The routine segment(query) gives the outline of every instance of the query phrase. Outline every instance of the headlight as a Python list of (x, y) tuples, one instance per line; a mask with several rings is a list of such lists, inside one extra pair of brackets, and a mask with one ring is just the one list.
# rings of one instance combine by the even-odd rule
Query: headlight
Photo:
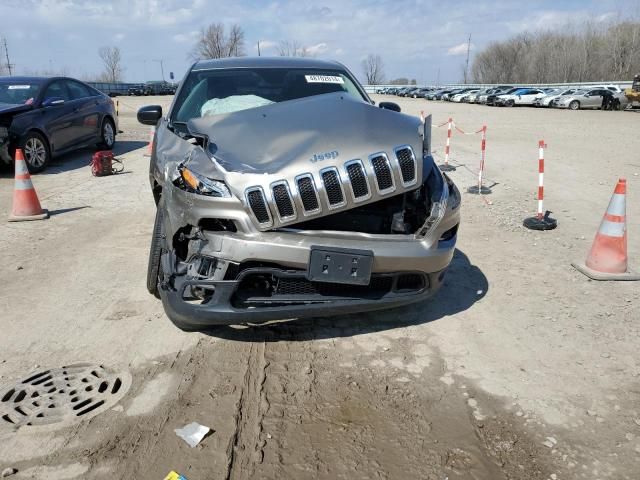
[(443, 174), (430, 157), (423, 158), (424, 168), (431, 162), (431, 169), (426, 173), (427, 167), (423, 169), (423, 179), (426, 175), (426, 186), (430, 199), (431, 205), (429, 215), (425, 222), (415, 235), (422, 239), (430, 245), (436, 241), (435, 232), (436, 229), (446, 213), (449, 196), (449, 190), (448, 185)]
[(179, 164), (175, 170), (173, 183), (179, 188), (183, 190), (201, 195), (223, 198), (229, 198), (233, 196), (223, 180), (224, 178), (211, 157), (200, 147), (195, 147), (186, 154), (182, 163)]
[(223, 181), (211, 179), (197, 173), (183, 165), (179, 167), (180, 177), (187, 190), (198, 194), (216, 197), (227, 198), (231, 197), (231, 192)]

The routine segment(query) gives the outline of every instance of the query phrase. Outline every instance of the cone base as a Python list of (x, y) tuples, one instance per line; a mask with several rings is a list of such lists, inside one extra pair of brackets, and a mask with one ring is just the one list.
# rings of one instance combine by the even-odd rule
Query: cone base
[(442, 164), (438, 165), (439, 169), (444, 172), (456, 171), (456, 167), (453, 166), (449, 164)]
[(474, 194), (481, 194), (483, 195), (492, 193), (491, 189), (489, 187), (483, 186), (481, 188), (476, 185), (468, 187), (467, 192), (467, 193)]
[(33, 221), (38, 220), (49, 219), (49, 214), (47, 210), (43, 210), (43, 213), (39, 214), (25, 216), (15, 215), (11, 214), (8, 219), (9, 222)]
[(557, 226), (557, 220), (549, 217), (537, 218), (539, 217), (527, 217), (523, 222), (523, 226), (528, 229), (542, 231), (555, 229)]
[(582, 273), (586, 276), (593, 280), (602, 281), (640, 281), (640, 275), (633, 272), (617, 273), (609, 273), (596, 271), (590, 268), (583, 264), (572, 263), (571, 265), (577, 270)]

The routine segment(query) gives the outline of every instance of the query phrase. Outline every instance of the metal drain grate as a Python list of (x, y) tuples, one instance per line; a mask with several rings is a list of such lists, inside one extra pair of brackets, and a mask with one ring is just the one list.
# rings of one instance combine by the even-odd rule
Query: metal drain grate
[(68, 366), (36, 372), (12, 386), (0, 390), (0, 424), (9, 425), (16, 427), (45, 425), (62, 422), (73, 423), (101, 412), (115, 405), (124, 395), (131, 385), (131, 376), (127, 373), (116, 373), (99, 365), (85, 364), (75, 364)]

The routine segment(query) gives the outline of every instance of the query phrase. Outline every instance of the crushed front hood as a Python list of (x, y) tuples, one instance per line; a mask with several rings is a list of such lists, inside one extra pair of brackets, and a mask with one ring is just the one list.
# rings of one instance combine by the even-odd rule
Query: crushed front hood
[(255, 174), (286, 173), (292, 169), (306, 171), (315, 165), (320, 168), (354, 159), (366, 159), (368, 155), (382, 151), (389, 152), (391, 148), (400, 145), (411, 145), (417, 153), (421, 151), (419, 132), (420, 122), (417, 118), (382, 109), (355, 99), (346, 94), (332, 93), (279, 103), (237, 112), (191, 120), (188, 125), (190, 131), (195, 134), (207, 136), (210, 143), (210, 151), (221, 166), (228, 172)]

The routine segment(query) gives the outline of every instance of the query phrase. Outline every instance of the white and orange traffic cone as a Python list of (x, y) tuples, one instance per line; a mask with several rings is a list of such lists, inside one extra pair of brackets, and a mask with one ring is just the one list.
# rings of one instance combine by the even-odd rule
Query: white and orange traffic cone
[(152, 154), (153, 144), (155, 133), (155, 127), (152, 126), (150, 129), (150, 133), (149, 142), (146, 148), (146, 150), (144, 154), (145, 157), (151, 157)]
[(628, 271), (626, 219), (626, 179), (620, 177), (609, 204), (584, 265), (580, 264), (571, 264), (578, 270), (590, 278), (596, 280), (640, 280), (640, 275), (636, 275)]
[(9, 217), (9, 222), (28, 221), (45, 219), (49, 217), (48, 212), (41, 207), (37, 194), (33, 186), (26, 162), (23, 153), (21, 149), (17, 149), (15, 155), (15, 181), (12, 212)]

